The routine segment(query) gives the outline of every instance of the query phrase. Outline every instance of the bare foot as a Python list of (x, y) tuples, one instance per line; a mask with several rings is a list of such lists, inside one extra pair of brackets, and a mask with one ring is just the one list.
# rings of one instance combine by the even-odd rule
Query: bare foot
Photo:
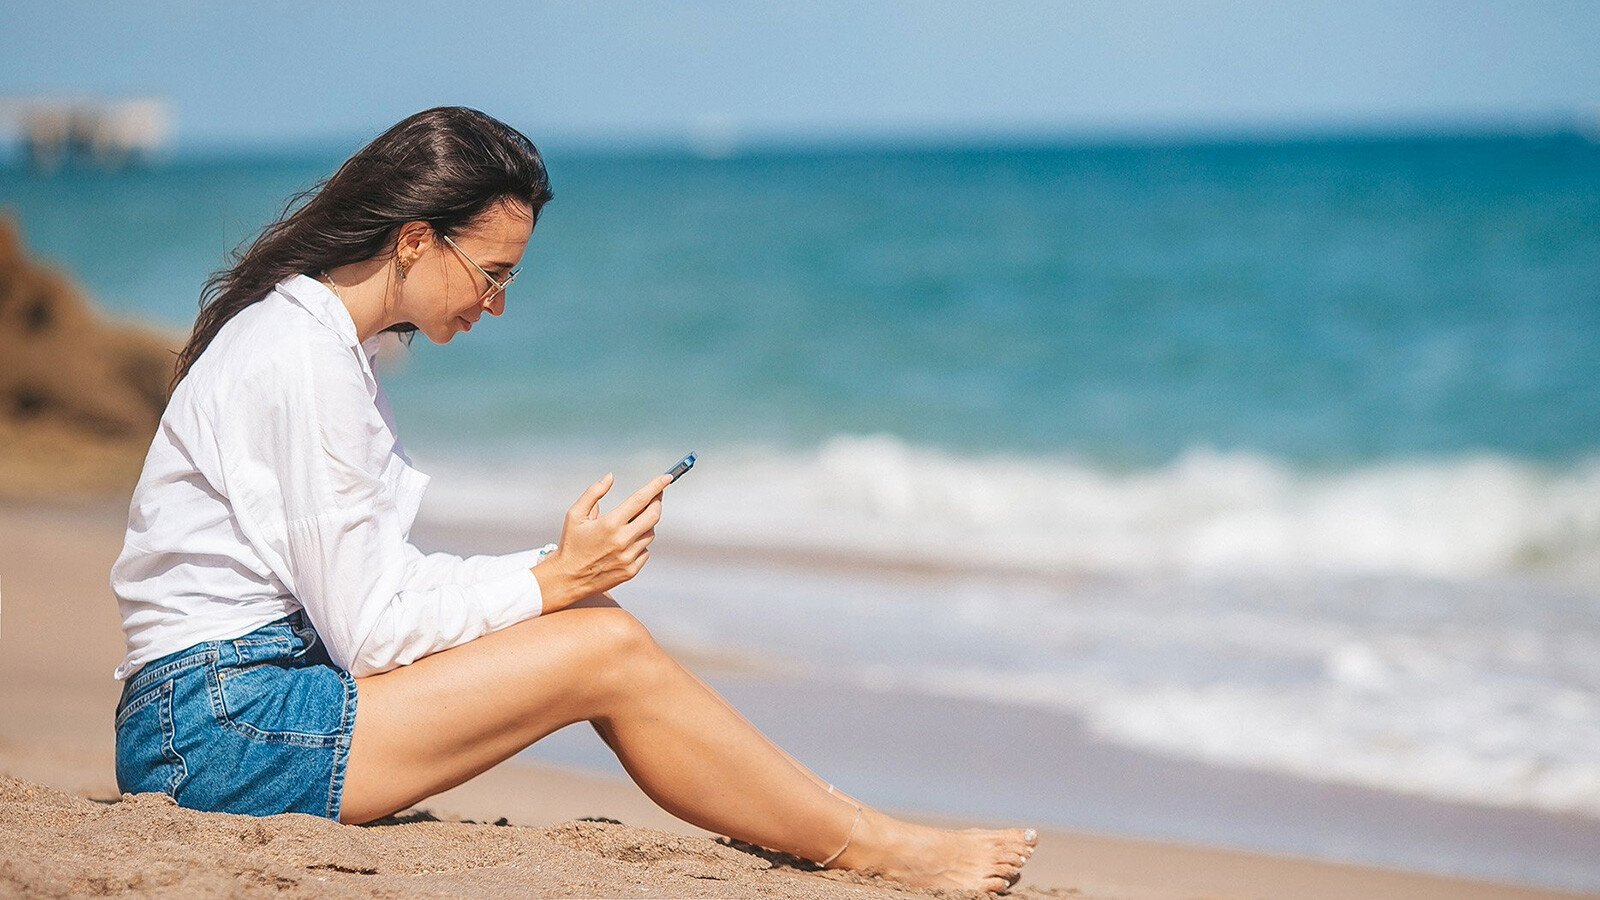
[(982, 829), (946, 830), (904, 822), (870, 809), (865, 811), (848, 848), (829, 866), (882, 876), (911, 887), (950, 890), (1000, 892), (1016, 884), (1023, 865), (1032, 854), (1038, 839), (1033, 829), (986, 830)]

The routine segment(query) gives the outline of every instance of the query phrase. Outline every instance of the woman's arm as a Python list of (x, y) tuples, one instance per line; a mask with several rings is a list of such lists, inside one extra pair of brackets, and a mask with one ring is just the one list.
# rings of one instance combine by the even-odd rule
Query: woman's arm
[[(476, 565), (466, 568), (411, 552), (391, 486), (382, 476), (394, 443), (380, 416), (358, 363), (333, 332), (316, 332), (297, 342), (276, 345), (249, 361), (252, 371), (234, 379), (214, 421), (223, 464), (224, 488), (242, 533), (306, 611), (336, 664), (359, 676), (386, 671), (537, 615), (545, 608), (535, 567)], [(440, 580), (448, 572), (465, 580)]]
[(413, 580), (428, 583), (470, 583), (524, 569), (532, 569), (557, 547), (553, 543), (537, 548), (498, 555), (491, 554), (473, 555), (464, 557), (444, 552), (424, 552), (411, 543), (408, 536), (405, 550), (407, 563), (414, 571)]

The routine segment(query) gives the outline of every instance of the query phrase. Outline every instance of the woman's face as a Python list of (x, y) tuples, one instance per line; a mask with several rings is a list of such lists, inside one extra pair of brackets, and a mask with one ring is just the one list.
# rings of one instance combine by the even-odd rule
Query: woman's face
[(476, 267), (480, 267), (502, 285), (512, 269), (519, 266), (534, 224), (526, 204), (502, 203), (493, 205), (469, 227), (453, 237), (454, 247), (436, 233), (408, 270), (401, 294), (408, 308), (403, 310), (404, 320), (412, 323), (435, 344), (447, 344), (457, 333), (469, 330), (485, 312), (498, 316), (505, 311), (506, 298)]

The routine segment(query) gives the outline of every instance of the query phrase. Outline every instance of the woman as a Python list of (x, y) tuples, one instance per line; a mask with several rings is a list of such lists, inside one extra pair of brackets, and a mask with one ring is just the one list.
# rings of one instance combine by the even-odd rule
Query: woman
[(661, 475), (603, 515), (598, 509), (612, 476), (588, 487), (567, 512), (558, 544), (504, 556), (423, 554), (407, 538), (427, 477), (411, 468), (371, 361), (381, 332), (418, 332), (446, 344), (486, 313), (498, 316), (540, 212), (552, 195), (542, 159), (523, 134), (473, 109), (437, 108), (406, 118), (358, 152), (209, 281), (192, 337), (179, 357), (171, 395), (130, 506), (127, 538), (111, 575), (129, 650), (114, 676), (125, 681), (115, 720), (117, 776), (122, 791), (165, 791), (186, 807), (260, 815), (297, 811), (357, 824), (393, 813), (475, 776), (566, 725), (588, 720), (644, 791), (667, 811), (702, 828), (832, 866), (876, 873), (915, 886), (998, 891), (1014, 883), (1037, 841), (1031, 830), (939, 830), (896, 820), (842, 795), (776, 747), (697, 677), (672, 659), (606, 591), (636, 576), (646, 561), (669, 479)]

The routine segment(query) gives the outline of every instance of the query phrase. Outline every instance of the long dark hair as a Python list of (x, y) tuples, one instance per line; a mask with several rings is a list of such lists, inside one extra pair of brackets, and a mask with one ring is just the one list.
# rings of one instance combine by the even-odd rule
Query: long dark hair
[[(351, 157), (329, 178), (291, 198), (279, 219), (248, 243), (248, 249), (231, 251), (231, 264), (209, 276), (201, 293), (201, 309), (189, 340), (178, 357), (168, 396), (225, 323), (242, 309), (263, 299), (274, 285), (285, 278), (371, 259), (390, 249), (399, 226), (411, 221), (425, 221), (440, 234), (453, 236), (496, 203), (511, 200), (529, 204), (535, 223), (544, 204), (553, 197), (544, 163), (535, 145), (519, 131), (477, 110), (461, 107), (436, 107), (401, 120)], [(414, 337), (416, 325), (400, 323), (385, 329)]]

